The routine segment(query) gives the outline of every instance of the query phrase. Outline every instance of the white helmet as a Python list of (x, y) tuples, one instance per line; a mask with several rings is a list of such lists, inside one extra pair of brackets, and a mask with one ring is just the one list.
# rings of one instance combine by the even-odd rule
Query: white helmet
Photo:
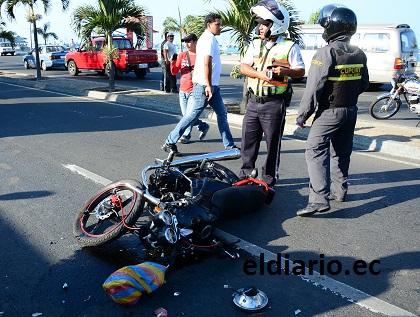
[(289, 26), (290, 18), (289, 13), (285, 7), (279, 4), (274, 0), (261, 0), (254, 6), (250, 10), (253, 15), (264, 20), (268, 20), (272, 21), (272, 25), (270, 27), (270, 32), (266, 36), (276, 36), (284, 33), (288, 30)]

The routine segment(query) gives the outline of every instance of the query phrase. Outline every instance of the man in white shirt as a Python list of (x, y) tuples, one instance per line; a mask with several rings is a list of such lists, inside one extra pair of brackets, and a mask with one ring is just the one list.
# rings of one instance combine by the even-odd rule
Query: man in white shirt
[(163, 55), (165, 66), (166, 76), (165, 91), (168, 93), (172, 92), (174, 93), (178, 93), (178, 90), (176, 84), (176, 76), (172, 75), (171, 71), (170, 70), (170, 63), (173, 57), (176, 53), (176, 48), (174, 44), (173, 45), (174, 38), (174, 34), (172, 33), (168, 33), (167, 38), (167, 40), (163, 47)]
[(180, 121), (175, 128), (170, 134), (162, 147), (166, 152), (172, 151), (177, 153), (176, 141), (180, 138), (188, 127), (197, 120), (204, 109), (207, 105), (211, 105), (217, 116), (218, 126), (225, 149), (236, 148), (227, 120), (227, 111), (220, 93), (219, 83), (221, 71), (221, 63), (219, 46), (215, 36), (220, 34), (221, 30), (221, 17), (216, 14), (210, 14), (205, 17), (206, 29), (197, 42), (195, 68), (194, 66), (193, 81), (194, 85), (193, 90), (193, 96), (195, 100), (194, 106)]

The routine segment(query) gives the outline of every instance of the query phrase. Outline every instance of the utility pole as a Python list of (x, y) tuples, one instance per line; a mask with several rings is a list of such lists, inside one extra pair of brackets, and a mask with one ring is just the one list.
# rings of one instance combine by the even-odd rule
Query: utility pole
[(32, 48), (33, 44), (32, 46), (32, 24), (33, 23), (29, 22), (30, 29), (30, 33), (29, 37), (30, 41), (30, 50), (32, 50), (33, 46)]

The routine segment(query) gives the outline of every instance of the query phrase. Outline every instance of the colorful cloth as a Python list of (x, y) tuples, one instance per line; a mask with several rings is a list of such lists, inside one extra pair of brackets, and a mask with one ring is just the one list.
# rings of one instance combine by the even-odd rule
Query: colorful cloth
[(116, 303), (121, 304), (131, 305), (136, 303), (144, 293), (150, 294), (161, 286), (164, 282), (166, 267), (162, 265), (152, 262), (145, 262), (137, 265), (127, 266), (120, 269), (111, 274), (104, 283), (103, 287), (105, 291)]

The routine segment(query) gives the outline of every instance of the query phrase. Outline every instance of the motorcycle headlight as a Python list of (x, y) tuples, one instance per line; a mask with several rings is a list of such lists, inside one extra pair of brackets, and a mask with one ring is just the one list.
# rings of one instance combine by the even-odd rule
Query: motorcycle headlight
[(175, 230), (174, 230), (171, 228), (166, 228), (165, 232), (164, 233), (165, 238), (169, 243), (174, 244), (177, 242), (177, 236)]

